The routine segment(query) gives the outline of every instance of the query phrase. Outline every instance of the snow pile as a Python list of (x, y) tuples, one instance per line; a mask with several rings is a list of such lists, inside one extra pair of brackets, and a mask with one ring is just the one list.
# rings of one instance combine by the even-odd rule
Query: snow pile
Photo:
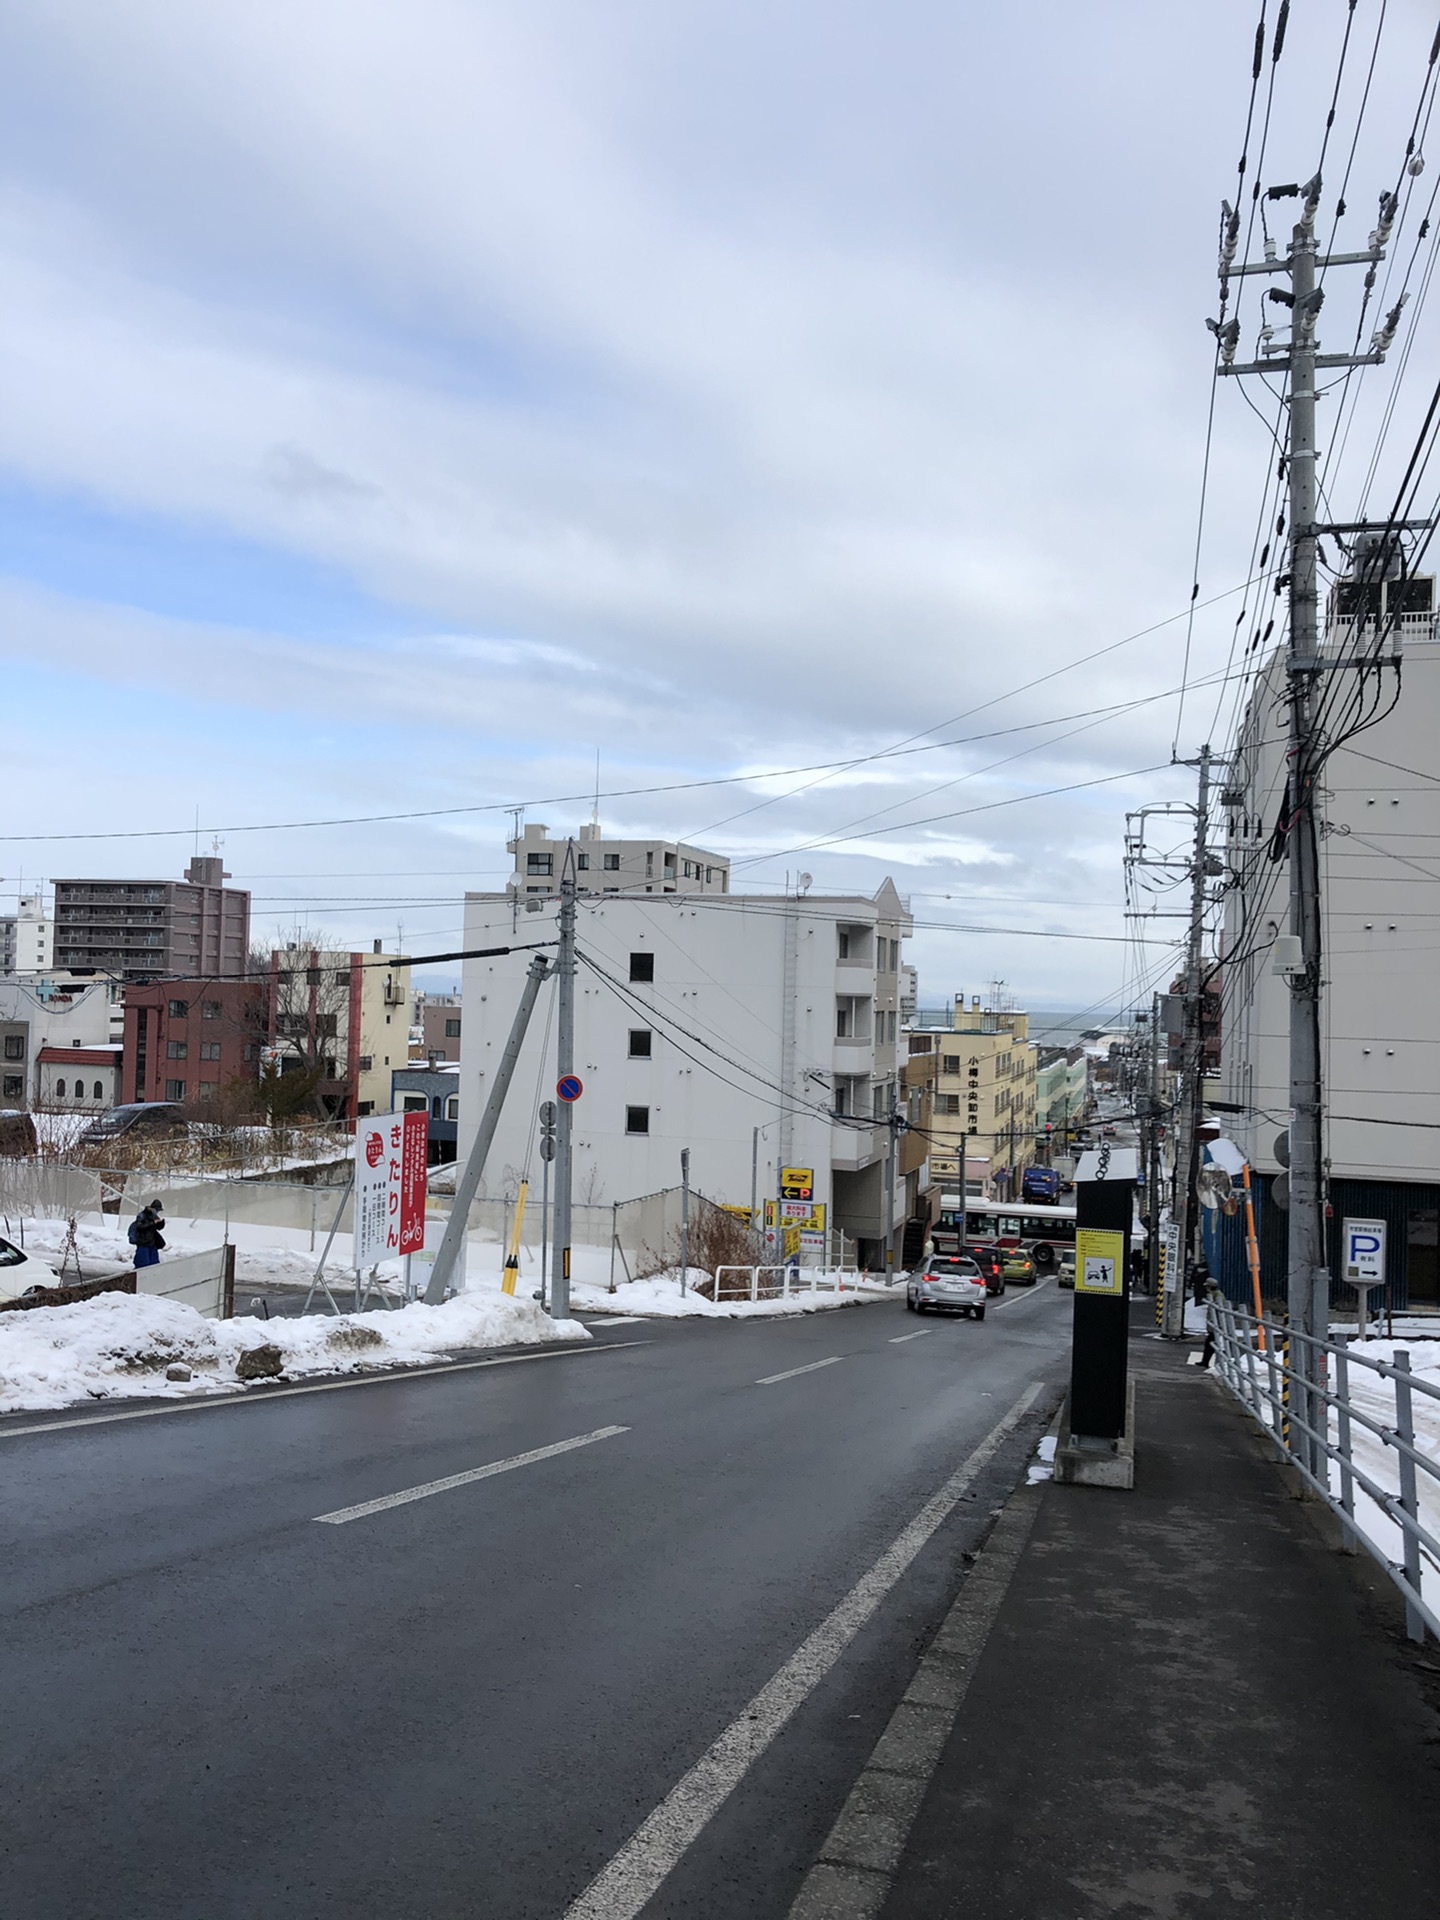
[(1053, 1465), (1057, 1444), (1057, 1435), (1047, 1433), (1039, 1442), (1034, 1457), (1028, 1465), (1027, 1474), (1027, 1484), (1036, 1484), (1053, 1478)]
[[(533, 1301), (510, 1299), (497, 1291), (463, 1295), (435, 1308), (419, 1302), (394, 1311), (341, 1316), (314, 1314), (266, 1321), (209, 1321), (184, 1304), (153, 1296), (106, 1294), (74, 1305), (0, 1314), (0, 1412), (60, 1408), (88, 1398), (181, 1398), (236, 1389), (236, 1363), (243, 1352), (268, 1344), (279, 1348), (287, 1379), (443, 1361), (462, 1351), (505, 1345), (587, 1340), (591, 1337), (578, 1321), (553, 1322)], [(178, 1363), (192, 1369), (189, 1382), (167, 1380), (166, 1369)]]
[[(1349, 1342), (1348, 1353), (1352, 1360), (1357, 1356), (1393, 1362), (1397, 1350), (1408, 1352), (1413, 1378), (1440, 1389), (1440, 1342), (1377, 1339)], [(1347, 1370), (1351, 1403), (1379, 1424), (1393, 1430), (1397, 1421), (1394, 1381), (1353, 1363)], [(1398, 1497), (1398, 1453), (1355, 1420), (1351, 1422), (1351, 1446), (1356, 1465), (1384, 1490)], [(1393, 1564), (1403, 1561), (1402, 1532), (1359, 1486), (1355, 1486), (1354, 1509), (1357, 1526)], [(1440, 1475), (1440, 1401), (1421, 1391), (1411, 1394), (1416, 1450), (1429, 1457)], [(1435, 1537), (1440, 1539), (1440, 1478), (1419, 1469), (1416, 1476), (1420, 1523)], [(1440, 1568), (1422, 1552), (1422, 1595), (1431, 1607), (1440, 1607)], [(1339, 1463), (1330, 1462), (1331, 1488), (1337, 1500), (1342, 1492)], [(1338, 1444), (1338, 1419), (1332, 1408), (1330, 1424), (1332, 1441)]]
[(711, 1275), (702, 1269), (689, 1269), (689, 1284), (682, 1295), (678, 1270), (633, 1281), (621, 1281), (613, 1294), (601, 1287), (571, 1280), (571, 1309), (596, 1314), (615, 1313), (667, 1317), (749, 1318), (791, 1316), (860, 1305), (877, 1298), (902, 1298), (901, 1289), (859, 1292), (852, 1286), (852, 1276), (845, 1277), (843, 1293), (834, 1290), (794, 1293), (789, 1297), (754, 1301), (727, 1298), (717, 1303), (694, 1290), (699, 1283), (710, 1285)]

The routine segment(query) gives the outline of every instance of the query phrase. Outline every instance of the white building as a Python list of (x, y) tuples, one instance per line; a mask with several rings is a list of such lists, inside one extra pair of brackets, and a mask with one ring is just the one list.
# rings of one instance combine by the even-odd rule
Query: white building
[[(1440, 1304), (1437, 1237), (1440, 1202), (1440, 801), (1440, 653), (1429, 608), (1433, 582), (1419, 578), (1383, 588), (1407, 596), (1397, 635), (1403, 654), (1403, 689), (1394, 708), (1326, 760), (1319, 802), (1323, 915), (1322, 1058), (1327, 1101), (1323, 1141), (1332, 1210), (1332, 1271), (1344, 1217), (1385, 1218), (1392, 1304)], [(1228, 820), (1228, 864), (1238, 883), (1228, 895), (1222, 987), (1222, 1098), (1241, 1110), (1226, 1120), (1262, 1176), (1280, 1171), (1274, 1145), (1289, 1121), (1288, 1058), (1290, 989), (1271, 967), (1274, 940), (1289, 931), (1289, 863), (1269, 857), (1286, 790), (1285, 660), (1277, 653), (1264, 668), (1245, 717), (1223, 796)], [(1324, 651), (1330, 658), (1377, 633), (1374, 620), (1356, 630), (1354, 581), (1341, 583), (1334, 594)], [(1353, 668), (1321, 674), (1322, 694), (1340, 716), (1358, 687)], [(1370, 673), (1365, 691), (1384, 711), (1396, 689), (1394, 668)], [(1283, 1242), (1283, 1222), (1272, 1207), (1263, 1237), (1271, 1266)], [(1383, 591), (1376, 585), (1358, 589), (1373, 600)]]
[[(826, 1223), (862, 1242), (862, 1257), (882, 1262), (884, 1238), (899, 1221), (887, 1219), (888, 1116), (896, 1102), (899, 946), (912, 927), (907, 907), (888, 879), (873, 897), (661, 893), (579, 897), (575, 1067), (585, 1086), (574, 1121), (576, 1200), (606, 1204), (673, 1187), (680, 1181), (680, 1150), (690, 1147), (692, 1183), (716, 1202), (749, 1207), (754, 1153), (758, 1196), (774, 1196), (780, 1167), (812, 1168), (815, 1200), (831, 1209)], [(512, 1020), (530, 951), (464, 962), (459, 1157), (467, 1155)], [(536, 1102), (553, 1093), (555, 1026), (543, 996), (534, 1017), (481, 1191), (496, 1196), (522, 1167), (540, 1171), (531, 1149)], [(470, 948), (556, 939), (554, 897), (512, 895), (468, 894), (464, 943)]]
[(16, 914), (0, 916), (0, 974), (26, 974), (44, 971), (51, 967), (53, 944), (53, 923), (46, 909), (43, 893), (19, 895)]
[(11, 977), (0, 981), (0, 1107), (27, 1108), (42, 1101), (43, 1091), (39, 1057), (43, 1049), (111, 1049), (110, 983), (87, 981), (72, 992), (43, 997), (29, 982)]
[[(599, 893), (728, 893), (730, 864), (726, 858), (685, 843), (656, 840), (628, 840), (603, 836), (598, 821), (582, 824), (575, 837), (576, 881), (581, 890)], [(518, 838), (507, 842), (507, 849), (515, 858), (515, 870), (506, 887), (521, 895), (542, 895), (559, 885), (568, 842), (564, 837), (553, 839), (544, 823), (527, 824)]]

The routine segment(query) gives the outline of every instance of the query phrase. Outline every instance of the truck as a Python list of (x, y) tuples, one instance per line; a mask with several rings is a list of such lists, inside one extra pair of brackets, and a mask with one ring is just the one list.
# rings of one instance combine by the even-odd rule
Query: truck
[(1023, 1200), (1052, 1204), (1059, 1199), (1061, 1188), (1061, 1179), (1058, 1171), (1049, 1167), (1031, 1166), (1022, 1170), (1021, 1195)]

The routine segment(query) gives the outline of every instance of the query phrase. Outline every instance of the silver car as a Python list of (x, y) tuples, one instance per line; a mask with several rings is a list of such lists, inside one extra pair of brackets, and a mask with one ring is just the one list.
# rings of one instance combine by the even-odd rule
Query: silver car
[(920, 1312), (933, 1310), (965, 1313), (978, 1320), (984, 1320), (987, 1294), (985, 1279), (977, 1262), (965, 1255), (933, 1254), (908, 1281), (906, 1305), (910, 1310)]

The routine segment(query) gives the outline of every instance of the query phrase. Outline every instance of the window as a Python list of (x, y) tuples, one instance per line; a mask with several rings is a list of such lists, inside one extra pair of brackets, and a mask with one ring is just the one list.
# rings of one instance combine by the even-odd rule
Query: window
[(626, 1106), (626, 1135), (648, 1135), (650, 1110), (647, 1106)]
[(849, 1086), (848, 1082), (841, 1080), (835, 1083), (833, 1111), (837, 1116), (846, 1116), (849, 1111)]
[(182, 1060), (188, 1058), (188, 1042), (179, 1040), (169, 1040), (167, 1044), (167, 1057), (173, 1060)]
[(308, 986), (317, 987), (322, 984), (322, 976), (321, 969), (312, 966), (306, 969), (306, 982)]
[(705, 880), (707, 884), (713, 884), (715, 879), (717, 870), (712, 866), (707, 866), (705, 870)]
[(242, 1050), (242, 1058), (246, 1063), (253, 1062), (258, 1058), (259, 1052), (258, 1043), (246, 1043)]
[(528, 875), (549, 876), (553, 874), (553, 858), (552, 854), (531, 852), (527, 856), (526, 871)]
[(459, 1120), (459, 1095), (451, 1095), (446, 1098), (445, 1111), (446, 1119), (453, 1122)]
[(442, 1100), (440, 1096), (436, 1095), (431, 1102), (430, 1113), (430, 1117), (437, 1120), (441, 1119), (442, 1115)]
[(334, 984), (341, 986), (348, 986), (350, 983), (350, 977), (348, 969), (342, 969), (336, 971), (334, 978)]
[(23, 1076), (11, 1075), (4, 1075), (3, 1080), (3, 1097), (10, 1099), (18, 1099), (23, 1097), (24, 1087)]
[(56, 1081), (55, 1089), (57, 1098), (64, 1099), (67, 1089), (67, 1083), (66, 1079), (62, 1077)]
[(961, 1110), (961, 1099), (959, 1094), (942, 1094), (937, 1097), (937, 1108), (942, 1114), (958, 1116)]
[(4, 1041), (3, 1054), (5, 1060), (14, 1062), (23, 1060), (25, 1056), (25, 1041), (23, 1035), (7, 1035)]
[(893, 1044), (897, 1037), (897, 1013), (894, 1009), (887, 1013), (887, 1037), (889, 1042)]
[(217, 1083), (213, 1081), (203, 1081), (198, 1082), (198, 1094), (200, 1099), (204, 1100), (213, 1098), (217, 1090)]
[(848, 929), (843, 927), (837, 930), (838, 952), (838, 959), (845, 960), (850, 957), (850, 934)]
[(358, 1103), (356, 1111), (358, 1117), (364, 1117), (373, 1114), (374, 1110), (374, 1105), (373, 1101), (363, 1101)]
[(173, 1102), (183, 1102), (186, 1097), (186, 1082), (182, 1079), (167, 1079), (165, 1083), (165, 1100)]
[(603, 858), (603, 867), (605, 871), (619, 872), (621, 863), (621, 856), (617, 853), (604, 853)]
[(357, 1070), (363, 1073), (373, 1071), (373, 1056), (367, 1055), (362, 1055), (358, 1057), (357, 1066)]
[(577, 854), (577, 871), (588, 871), (590, 863), (588, 852), (581, 852)]
[(958, 1075), (961, 1069), (961, 1062), (957, 1055), (941, 1055), (941, 1070), (944, 1075)]
[(188, 1001), (180, 999), (170, 999), (167, 1008), (168, 1017), (174, 1019), (183, 1019), (188, 1017), (189, 1009)]
[(628, 1054), (630, 1058), (650, 1058), (652, 1054), (652, 1031), (647, 1029), (629, 1030), (629, 1039)]
[(838, 1001), (837, 1005), (836, 1018), (836, 1038), (850, 1038), (853, 1014), (852, 1004), (848, 1001)]
[(461, 1034), (461, 1021), (459, 1017), (445, 1019), (444, 1033), (446, 1038), (459, 1038)]
[(202, 1060), (211, 1061), (219, 1061), (221, 1057), (221, 1046), (219, 1042), (209, 1041), (200, 1043), (199, 1055)]
[(424, 1112), (427, 1108), (427, 1098), (423, 1093), (403, 1094), (402, 1101), (402, 1111), (409, 1112)]
[(209, 1020), (220, 1019), (223, 1015), (223, 1003), (207, 1000), (202, 1003), (202, 1018)]
[(97, 1102), (104, 1098), (103, 1084), (100, 1080), (96, 1080), (93, 1084), (93, 1097)]
[(649, 952), (631, 952), (629, 959), (629, 978), (631, 982), (654, 983), (654, 954)]
[(645, 858), (646, 862), (646, 878), (653, 878), (654, 868), (654, 855), (653, 850), (647, 850)]
[(663, 862), (664, 872), (668, 875), (674, 875), (676, 868), (676, 854), (667, 851), (663, 856)]

